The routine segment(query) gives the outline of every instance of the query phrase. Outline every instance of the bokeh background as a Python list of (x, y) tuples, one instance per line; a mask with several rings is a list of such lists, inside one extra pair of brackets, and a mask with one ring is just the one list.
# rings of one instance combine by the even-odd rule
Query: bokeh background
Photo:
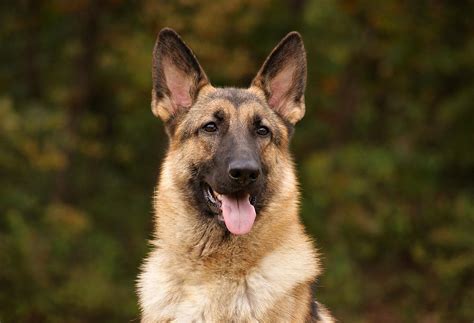
[(474, 1), (264, 0), (182, 0), (178, 1), (148, 0), (132, 1), (118, 0), (24, 0), (0, 4), (0, 322), (130, 322), (139, 316), (134, 285), (141, 259), (145, 256), (152, 230), (151, 196), (167, 141), (161, 123), (150, 112), (151, 54), (157, 32), (166, 25), (175, 28), (194, 50), (214, 85), (247, 86), (270, 50), (288, 31), (299, 30), (304, 38), (308, 55), (307, 115), (298, 126), (292, 146), (303, 190), (302, 217), (323, 255), (325, 272), (319, 282), (318, 296), (341, 322), (472, 322), (474, 314)]

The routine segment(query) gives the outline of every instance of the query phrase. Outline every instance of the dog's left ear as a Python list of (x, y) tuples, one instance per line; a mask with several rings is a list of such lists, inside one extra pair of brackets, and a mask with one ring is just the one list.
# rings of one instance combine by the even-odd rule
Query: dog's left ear
[(198, 62), (191, 49), (187, 46), (176, 32), (169, 28), (165, 28), (160, 31), (153, 52), (153, 60), (152, 75), (153, 79), (152, 100), (152, 111), (155, 116), (159, 117), (165, 122), (182, 112), (187, 111), (194, 103), (199, 91), (204, 85), (209, 84), (208, 78)]
[(280, 41), (267, 58), (257, 75), (252, 82), (252, 86), (260, 88), (264, 93), (270, 107), (285, 119), (294, 124), (300, 120), (304, 116), (305, 110), (304, 93), (306, 82), (306, 55), (301, 35), (297, 32), (291, 32)]

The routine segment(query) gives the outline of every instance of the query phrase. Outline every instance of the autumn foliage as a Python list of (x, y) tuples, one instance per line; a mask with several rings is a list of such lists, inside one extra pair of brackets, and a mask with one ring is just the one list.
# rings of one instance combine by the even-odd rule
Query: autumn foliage
[(29, 0), (0, 4), (0, 264), (0, 322), (127, 322), (139, 317), (134, 282), (152, 230), (151, 197), (167, 139), (160, 122), (150, 113), (151, 55), (157, 31), (166, 25), (177, 30), (194, 50), (215, 86), (247, 86), (273, 45), (290, 30), (298, 30), (304, 38), (308, 56), (308, 84), (306, 94), (306, 116), (297, 127), (292, 146), (303, 190), (302, 217), (322, 253), (325, 272), (319, 283), (318, 298), (331, 309), (341, 322), (469, 322), (474, 318), (474, 18), (473, 1), (259, 0), (198, 1), (194, 0), (166, 1), (162, 0), (44, 1)]

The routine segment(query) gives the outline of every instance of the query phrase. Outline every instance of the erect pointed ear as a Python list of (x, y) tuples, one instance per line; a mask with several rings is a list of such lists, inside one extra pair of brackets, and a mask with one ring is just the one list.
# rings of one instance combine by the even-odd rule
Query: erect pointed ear
[(209, 84), (208, 78), (199, 64), (191, 49), (186, 45), (175, 31), (169, 28), (165, 28), (160, 31), (156, 41), (153, 53), (153, 60), (152, 75), (153, 79), (152, 100), (152, 110), (155, 116), (159, 117), (166, 122), (172, 117), (180, 113), (188, 110), (195, 102), (198, 92), (204, 85)]
[(306, 82), (306, 55), (302, 39), (299, 33), (295, 32), (291, 32), (280, 41), (267, 58), (257, 75), (252, 82), (252, 86), (260, 88), (264, 93), (270, 107), (286, 120), (293, 124), (297, 122), (304, 116), (305, 110), (304, 93)]

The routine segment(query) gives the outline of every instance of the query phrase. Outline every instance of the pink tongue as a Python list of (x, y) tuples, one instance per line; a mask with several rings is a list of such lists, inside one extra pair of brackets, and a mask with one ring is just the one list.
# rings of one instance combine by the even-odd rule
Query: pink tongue
[(251, 229), (255, 220), (256, 214), (254, 206), (250, 204), (249, 196), (248, 194), (243, 197), (239, 198), (235, 198), (224, 195), (221, 195), (221, 200), (222, 204), (221, 206), (225, 224), (228, 230), (232, 233), (236, 235), (242, 235), (248, 233)]

